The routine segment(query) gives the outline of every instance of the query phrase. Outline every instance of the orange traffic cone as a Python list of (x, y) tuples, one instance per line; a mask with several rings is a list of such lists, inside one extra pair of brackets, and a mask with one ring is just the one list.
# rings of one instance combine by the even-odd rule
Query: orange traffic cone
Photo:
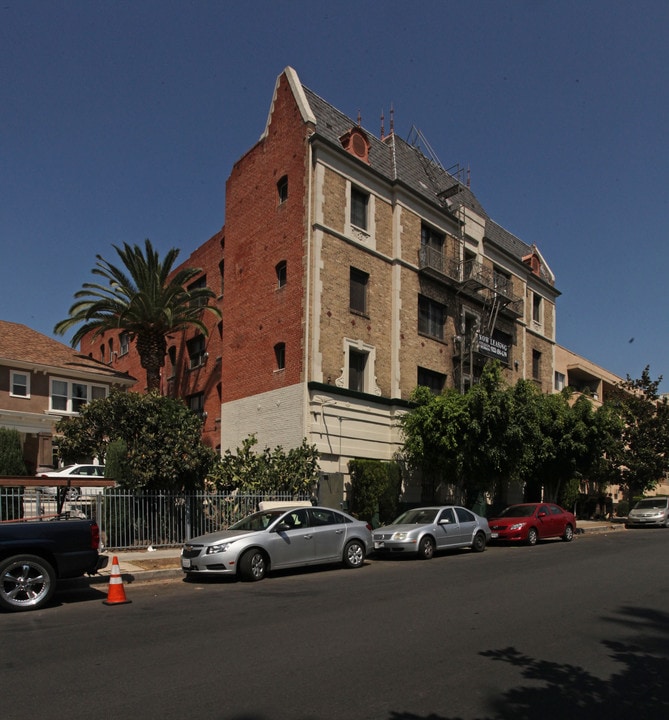
[(119, 565), (118, 559), (115, 555), (113, 558), (112, 567), (109, 583), (107, 599), (103, 603), (107, 605), (126, 604), (131, 602), (126, 597)]

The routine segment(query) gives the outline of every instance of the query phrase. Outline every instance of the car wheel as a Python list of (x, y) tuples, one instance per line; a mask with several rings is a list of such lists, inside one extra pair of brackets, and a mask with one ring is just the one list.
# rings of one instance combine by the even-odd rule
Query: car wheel
[(472, 543), (472, 550), (476, 552), (481, 552), (485, 550), (486, 546), (486, 535), (482, 532), (478, 532), (474, 537)]
[(80, 496), (80, 492), (79, 488), (74, 487), (70, 487), (66, 493), (65, 499), (70, 502), (77, 501)]
[(424, 536), (420, 542), (418, 549), (418, 557), (421, 559), (427, 560), (432, 558), (434, 554), (435, 550), (435, 546), (434, 541), (430, 536)]
[(268, 569), (268, 559), (264, 552), (258, 549), (254, 549), (247, 552), (242, 556), (239, 562), (239, 569), (241, 577), (245, 580), (250, 581), (257, 581), (261, 580), (266, 576)]
[(562, 536), (562, 540), (566, 542), (568, 542), (572, 541), (574, 536), (574, 532), (572, 526), (568, 523), (565, 528), (564, 534)]
[(14, 555), (3, 560), (0, 564), (0, 607), (12, 611), (23, 611), (39, 609), (48, 603), (55, 592), (56, 582), (56, 576), (53, 567), (41, 557), (30, 555)]
[(343, 561), (346, 567), (351, 568), (356, 568), (363, 565), (366, 553), (363, 543), (357, 540), (352, 540), (344, 547)]
[(532, 527), (528, 531), (527, 539), (527, 543), (529, 546), (533, 546), (537, 544), (538, 538), (538, 533), (536, 529)]

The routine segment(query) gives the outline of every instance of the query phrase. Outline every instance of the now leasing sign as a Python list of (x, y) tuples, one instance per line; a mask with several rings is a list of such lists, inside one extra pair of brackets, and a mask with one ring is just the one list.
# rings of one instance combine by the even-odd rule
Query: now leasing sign
[(509, 348), (508, 344), (487, 336), (480, 334), (478, 336), (478, 348), (480, 353), (489, 357), (497, 359), (505, 363), (508, 363), (509, 355)]

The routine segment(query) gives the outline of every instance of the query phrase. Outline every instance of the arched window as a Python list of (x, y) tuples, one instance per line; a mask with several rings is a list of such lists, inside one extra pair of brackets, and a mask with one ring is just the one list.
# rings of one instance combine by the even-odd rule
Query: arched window
[(285, 353), (285, 343), (277, 343), (274, 347), (275, 358), (276, 362), (276, 370), (283, 370), (285, 367), (285, 360), (286, 362)]
[(284, 287), (287, 282), (287, 265), (286, 261), (281, 261), (275, 267), (277, 279), (277, 284), (278, 288)]

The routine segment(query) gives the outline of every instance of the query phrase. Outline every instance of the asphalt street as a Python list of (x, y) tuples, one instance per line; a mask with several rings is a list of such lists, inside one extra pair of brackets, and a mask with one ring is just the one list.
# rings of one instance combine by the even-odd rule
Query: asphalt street
[(127, 587), (130, 605), (104, 606), (105, 587), (73, 588), (58, 594), (56, 606), (28, 614), (0, 615), (3, 719), (26, 718), (217, 718), (233, 720), (319, 720), (323, 719), (436, 720), (512, 718), (665, 718), (669, 709), (669, 614), (667, 606), (669, 583), (665, 569), (669, 530), (640, 530), (579, 537), (569, 544), (553, 540), (534, 547), (493, 547), (481, 554), (462, 551), (443, 554), (428, 562), (398, 559), (371, 562), (359, 570), (332, 568), (280, 573), (253, 585), (228, 579), (194, 584), (175, 579)]

